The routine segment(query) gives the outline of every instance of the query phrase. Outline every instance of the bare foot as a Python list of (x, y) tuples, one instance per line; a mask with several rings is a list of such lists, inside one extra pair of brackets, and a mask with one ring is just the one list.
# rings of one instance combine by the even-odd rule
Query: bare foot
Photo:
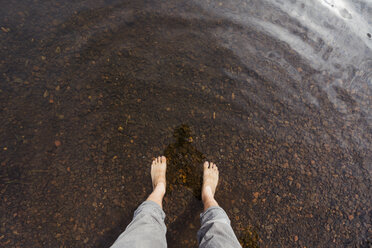
[(166, 159), (164, 156), (160, 157), (160, 156), (153, 160), (151, 167), (151, 176), (153, 187), (153, 191), (149, 196), (147, 199), (156, 203), (161, 207), (162, 207), (162, 201), (165, 194), (166, 188)]
[(153, 160), (151, 167), (151, 175), (154, 192), (156, 188), (163, 188), (165, 194), (166, 184), (166, 157), (162, 156), (162, 157), (159, 156)]
[(207, 210), (209, 207), (214, 206), (218, 206), (218, 203), (215, 201), (214, 196), (218, 182), (219, 172), (217, 167), (214, 163), (210, 163), (206, 161), (204, 164), (203, 180), (202, 193), (202, 199), (204, 206), (204, 210)]

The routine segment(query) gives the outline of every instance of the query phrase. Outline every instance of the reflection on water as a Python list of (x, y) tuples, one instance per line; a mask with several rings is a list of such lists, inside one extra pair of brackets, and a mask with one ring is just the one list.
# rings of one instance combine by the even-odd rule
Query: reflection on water
[(371, 245), (371, 205), (372, 138), (371, 125), (372, 75), (371, 2), (364, 0), (304, 0), (152, 1), (20, 1), (4, 1), (0, 10), (0, 97), (1, 113), (0, 137), (1, 247), (109, 247), (130, 221), (134, 210), (146, 197), (150, 191), (149, 167), (152, 157), (165, 153), (169, 160), (168, 193), (164, 201), (169, 247), (196, 247), (196, 232), (199, 226), (199, 214), (202, 209), (198, 194), (200, 186), (200, 166), (205, 159), (215, 162), (219, 165), (221, 176), (216, 198), (229, 215), (238, 238), (245, 246), (324, 247), (367, 247)]

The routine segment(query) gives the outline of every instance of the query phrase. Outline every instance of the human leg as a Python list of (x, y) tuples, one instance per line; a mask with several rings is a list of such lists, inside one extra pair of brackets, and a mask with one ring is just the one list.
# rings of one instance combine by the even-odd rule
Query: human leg
[(216, 165), (212, 163), (204, 162), (203, 180), (202, 195), (202, 199), (204, 206), (204, 211), (201, 215), (201, 227), (197, 234), (199, 246), (201, 248), (234, 248), (241, 247), (230, 224), (230, 221), (226, 213), (218, 204), (214, 197), (215, 191), (217, 186), (219, 174), (218, 169)]
[(165, 215), (164, 211), (162, 209), (162, 201), (165, 193), (166, 185), (165, 172), (166, 174), (166, 159), (164, 156), (156, 158), (152, 163), (151, 168), (151, 175), (153, 187), (153, 191), (149, 196), (146, 201), (141, 204), (136, 210), (132, 221), (111, 247), (112, 248), (144, 248), (148, 247), (161, 248), (167, 247), (165, 233), (166, 235), (166, 227), (164, 223)]

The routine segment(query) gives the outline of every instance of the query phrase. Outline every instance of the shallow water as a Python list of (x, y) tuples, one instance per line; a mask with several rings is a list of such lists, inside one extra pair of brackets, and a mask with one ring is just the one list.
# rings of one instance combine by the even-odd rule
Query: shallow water
[(0, 246), (5, 247), (109, 247), (130, 221), (134, 210), (151, 191), (149, 166), (153, 157), (162, 154), (168, 156), (168, 191), (164, 202), (169, 247), (195, 247), (202, 205), (197, 192), (200, 186), (200, 167), (205, 158), (219, 165), (221, 176), (216, 198), (229, 215), (236, 234), (245, 247), (371, 247), (372, 192), (371, 187), (372, 163), (372, 38), (372, 5), (370, 1), (345, 0), (291, 1), (228, 0), (224, 1), (23, 1), (4, 1), (0, 10), (0, 114), (0, 171), (1, 213)]

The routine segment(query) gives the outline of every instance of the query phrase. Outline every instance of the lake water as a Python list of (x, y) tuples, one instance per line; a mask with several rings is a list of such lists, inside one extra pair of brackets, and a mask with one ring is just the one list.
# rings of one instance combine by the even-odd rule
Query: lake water
[(199, 199), (200, 169), (204, 160), (214, 161), (220, 168), (220, 181), (215, 198), (229, 215), (234, 231), (244, 247), (372, 247), (372, 183), (372, 2), (367, 0), (304, 0), (146, 1), (105, 0), (71, 1), (10, 0), (1, 2), (0, 17), (0, 195), (0, 247), (109, 247), (130, 222), (135, 208), (151, 193), (150, 165), (153, 157), (165, 154), (168, 159), (168, 190), (164, 202), (169, 247), (197, 247), (196, 235), (202, 204)]

